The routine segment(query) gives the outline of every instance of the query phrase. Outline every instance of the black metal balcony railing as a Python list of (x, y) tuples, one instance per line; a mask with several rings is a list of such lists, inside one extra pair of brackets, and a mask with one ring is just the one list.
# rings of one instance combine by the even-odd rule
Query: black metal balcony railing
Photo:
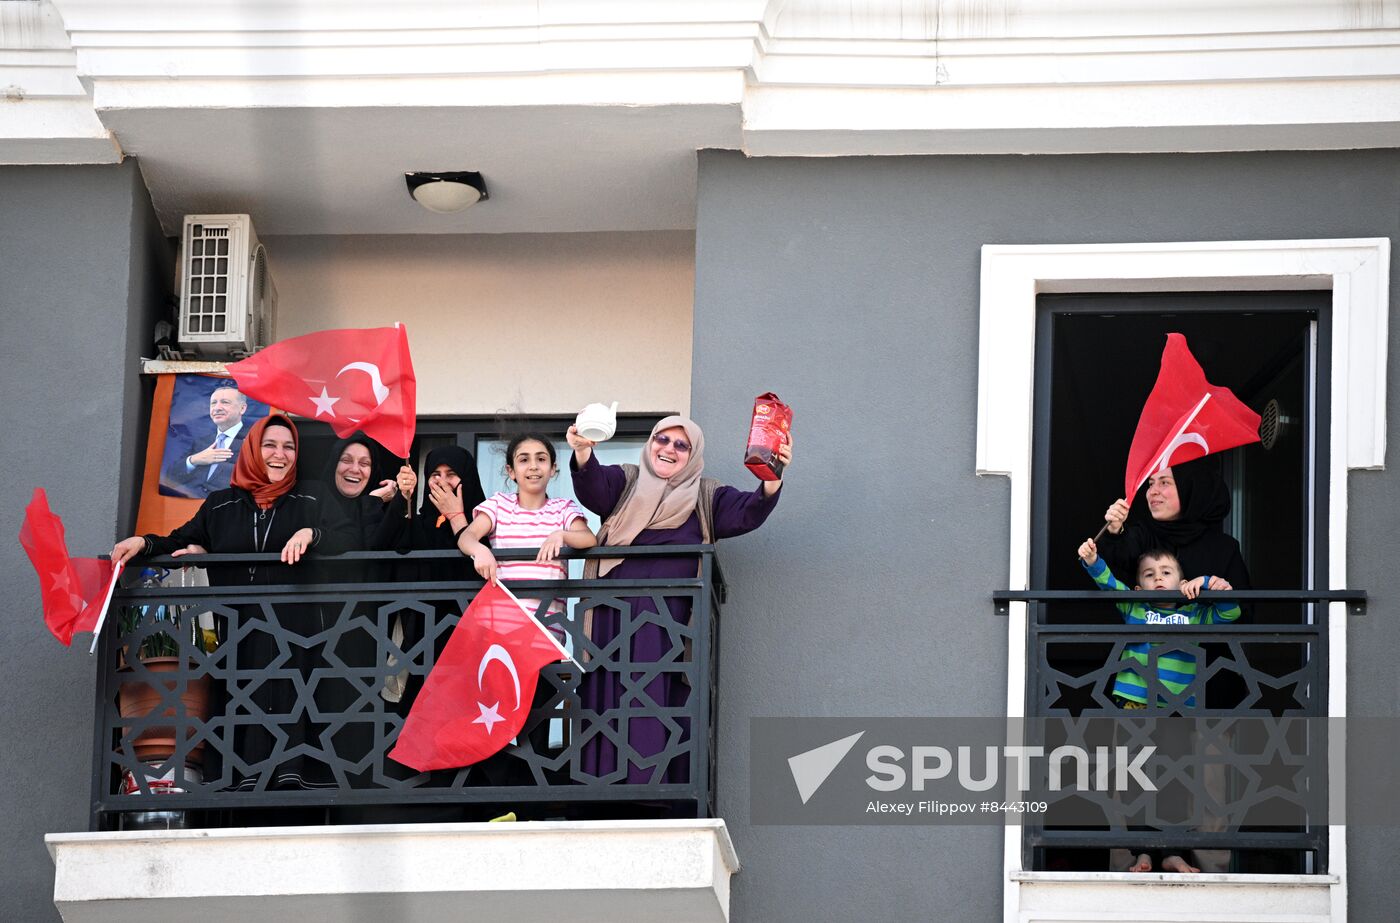
[[(244, 808), (298, 808), (386, 821), (428, 816), (472, 819), (517, 808), (526, 817), (711, 816), (714, 810), (714, 747), (719, 613), (724, 588), (711, 545), (593, 549), (565, 557), (691, 557), (700, 561), (694, 578), (506, 582), (519, 597), (537, 601), (540, 621), (565, 637), (589, 678), (567, 661), (544, 667), (527, 723), (506, 750), (474, 766), (419, 774), (387, 758), (418, 686), (431, 670), (458, 619), (482, 584), (457, 551), (394, 553), (359, 552), (305, 561), (299, 569), (330, 563), (340, 575), (356, 567), (393, 572), (443, 560), (462, 562), (462, 580), (316, 583), (204, 587), (134, 586), (117, 590), (101, 641), (96, 699), (93, 829), (112, 829), (132, 813), (181, 811), (189, 825), (239, 824)], [(619, 635), (601, 647), (584, 634), (583, 613), (600, 605), (618, 610)], [(149, 559), (150, 566), (240, 563), (279, 568), (276, 554)], [(398, 704), (385, 699), (385, 686), (406, 678), (408, 693)], [(589, 695), (589, 685), (610, 674), (611, 701)], [(498, 560), (532, 560), (535, 552), (501, 550)], [(690, 614), (688, 625), (667, 616), (668, 602)], [(628, 601), (641, 598), (663, 615), (634, 611)], [(217, 646), (201, 643), (210, 634), (193, 629), (202, 621), (217, 637)], [(549, 613), (551, 597), (566, 599), (565, 612)], [(658, 648), (661, 656), (633, 655), (639, 647)], [(158, 646), (169, 658), (149, 658)]]
[[(1326, 602), (1345, 602), (1351, 614), (1365, 613), (1366, 594), (1361, 591), (1238, 591), (1202, 594), (1202, 599), (1229, 599), (1254, 610), (1252, 619), (1216, 625), (1128, 625), (1110, 622), (1113, 602), (1181, 601), (1177, 593), (1140, 591), (1112, 593), (1093, 590), (996, 591), (992, 598), (999, 615), (1014, 601), (1028, 602), (1025, 715), (1053, 720), (1070, 743), (1084, 743), (1105, 718), (1116, 719), (1112, 733), (1119, 744), (1158, 743), (1177, 721), (1181, 757), (1156, 781), (1160, 790), (1176, 790), (1177, 823), (1156, 805), (1126, 804), (1116, 792), (1067, 792), (1058, 798), (1076, 802), (1078, 823), (1055, 824), (1055, 795), (1049, 812), (1023, 826), (1023, 858), (1028, 868), (1066, 867), (1069, 852), (1129, 847), (1173, 851), (1211, 850), (1234, 871), (1326, 871), (1327, 863), (1326, 821), (1317, 819), (1316, 806), (1326, 800), (1328, 752), (1326, 738), (1329, 621)], [(1246, 754), (1260, 733), (1272, 735), (1276, 759), (1286, 759), (1302, 781), (1294, 798), (1283, 790), (1273, 792), (1271, 822), (1261, 824), (1249, 780), (1258, 776), (1259, 763)], [(1115, 675), (1130, 666), (1146, 685), (1150, 708), (1127, 710), (1110, 695)], [(1158, 671), (1160, 655), (1181, 651), (1195, 658), (1195, 676), (1178, 689), (1164, 685)], [(1154, 642), (1145, 666), (1121, 660), (1127, 645)], [(1102, 823), (1083, 824), (1085, 803), (1102, 818)], [(1280, 813), (1297, 823), (1278, 823)], [(1302, 719), (1315, 719), (1304, 732)]]

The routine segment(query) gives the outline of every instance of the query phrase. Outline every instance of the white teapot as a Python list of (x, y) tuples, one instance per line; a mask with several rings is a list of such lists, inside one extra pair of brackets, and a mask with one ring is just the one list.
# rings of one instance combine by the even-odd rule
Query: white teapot
[(592, 442), (601, 442), (610, 439), (616, 432), (616, 412), (618, 404), (615, 400), (610, 406), (600, 403), (590, 403), (576, 417), (576, 429), (579, 435)]

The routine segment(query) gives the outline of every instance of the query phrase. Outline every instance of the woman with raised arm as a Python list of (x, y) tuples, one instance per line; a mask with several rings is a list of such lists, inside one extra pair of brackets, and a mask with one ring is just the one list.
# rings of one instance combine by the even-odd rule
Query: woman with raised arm
[[(597, 539), (601, 546), (695, 545), (744, 534), (760, 527), (777, 505), (783, 481), (763, 481), (755, 490), (745, 491), (702, 477), (704, 440), (700, 426), (685, 417), (670, 416), (658, 421), (641, 453), (640, 465), (601, 465), (593, 454), (594, 443), (580, 436), (573, 425), (566, 436), (573, 453), (570, 465), (575, 493), (583, 505), (604, 519)], [(694, 556), (589, 559), (585, 568), (585, 578), (658, 580), (696, 577), (699, 562)], [(651, 595), (625, 599), (632, 612), (631, 648), (623, 656), (632, 663), (654, 663), (683, 656), (676, 651), (681, 636), (655, 623), (642, 621), (646, 614), (659, 612)], [(680, 737), (668, 739), (667, 724), (657, 717), (631, 717), (628, 722), (628, 743), (642, 763), (689, 738), (688, 722), (677, 722)], [(584, 709), (600, 713), (624, 707), (624, 679), (603, 660), (586, 675), (580, 692)], [(690, 691), (681, 674), (665, 670), (645, 686), (645, 696), (662, 708), (683, 706)], [(630, 784), (688, 782), (688, 768), (682, 758), (665, 765), (643, 765), (628, 759), (627, 779)], [(588, 774), (605, 776), (618, 768), (617, 748), (601, 733), (585, 744), (581, 765)], [(596, 649), (606, 648), (624, 628), (618, 608), (596, 606), (585, 630)], [(676, 624), (689, 625), (691, 614), (688, 598), (666, 597), (667, 614)], [(784, 465), (791, 464), (791, 437), (777, 452)]]
[(1098, 543), (1099, 553), (1116, 573), (1134, 573), (1140, 556), (1153, 549), (1164, 549), (1174, 553), (1185, 573), (1192, 576), (1211, 575), (1225, 579), (1234, 590), (1251, 589), (1250, 575), (1236, 538), (1223, 531), (1223, 522), (1231, 510), (1231, 495), (1218, 471), (1216, 460), (1211, 457), (1169, 467), (1149, 477), (1142, 490), (1142, 502), (1134, 504), (1132, 517), (1125, 499), (1118, 499), (1105, 513), (1107, 531)]

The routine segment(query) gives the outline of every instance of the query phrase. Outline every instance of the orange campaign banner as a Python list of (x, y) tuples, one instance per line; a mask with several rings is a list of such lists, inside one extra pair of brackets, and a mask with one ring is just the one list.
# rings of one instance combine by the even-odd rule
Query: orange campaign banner
[(163, 373), (156, 376), (136, 527), (136, 534), (166, 534), (192, 518), (202, 502), (211, 492), (228, 487), (233, 466), (244, 435), (255, 421), (267, 415), (273, 409), (240, 393), (228, 375), (217, 373)]

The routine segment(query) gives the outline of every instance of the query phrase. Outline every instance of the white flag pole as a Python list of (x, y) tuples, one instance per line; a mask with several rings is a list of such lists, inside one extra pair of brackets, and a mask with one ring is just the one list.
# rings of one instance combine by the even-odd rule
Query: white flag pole
[(98, 643), (118, 580), (125, 566), (125, 561), (114, 566), (113, 574), (106, 591), (102, 608), (94, 627), (92, 644), (89, 652), (91, 656), (95, 653)]
[(583, 671), (583, 667), (572, 657), (554, 635), (539, 622), (531, 608), (514, 595), (504, 584), (497, 580), (496, 585), (513, 601), (517, 604), (537, 628), (551, 643), (558, 650), (562, 660), (567, 660)]
[[(1211, 392), (1207, 392), (1187, 416), (1175, 433), (1172, 439), (1167, 442), (1166, 447), (1148, 470), (1155, 469), (1158, 473), (1167, 466), (1165, 463), (1173, 451), (1181, 445), (1182, 437), (1187, 429), (1199, 414), (1207, 402), (1212, 396)], [(1101, 538), (1109, 526), (1106, 521), (1092, 540), (1096, 542)], [(1131, 498), (1127, 499), (1131, 502)]]

